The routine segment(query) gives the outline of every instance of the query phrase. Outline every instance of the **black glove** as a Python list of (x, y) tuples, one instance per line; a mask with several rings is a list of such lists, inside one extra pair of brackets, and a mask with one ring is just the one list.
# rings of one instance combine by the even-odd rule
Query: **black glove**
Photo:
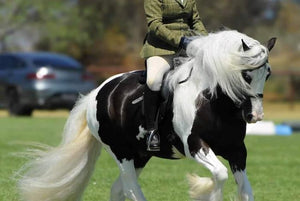
[(195, 37), (188, 37), (185, 36), (181, 37), (181, 38), (180, 42), (179, 47), (185, 50), (186, 50), (186, 49), (188, 45), (194, 38)]

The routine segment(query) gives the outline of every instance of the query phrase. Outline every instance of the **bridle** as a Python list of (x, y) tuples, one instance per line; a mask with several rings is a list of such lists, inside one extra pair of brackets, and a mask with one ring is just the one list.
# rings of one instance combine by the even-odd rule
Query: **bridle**
[[(265, 66), (266, 64), (267, 66), (268, 60), (267, 58), (266, 62), (265, 62), (261, 65), (255, 68), (251, 69), (243, 70), (242, 72), (244, 75), (243, 76), (246, 81), (248, 80), (244, 77), (245, 75), (246, 77), (245, 73), (246, 75), (246, 72), (250, 72), (256, 70), (257, 70)], [(262, 99), (264, 95), (262, 93), (258, 93), (254, 95), (253, 98), (256, 97), (260, 98)], [(266, 80), (268, 79), (271, 74), (270, 68), (268, 68), (269, 73), (266, 78)], [(250, 84), (249, 81), (248, 83)]]

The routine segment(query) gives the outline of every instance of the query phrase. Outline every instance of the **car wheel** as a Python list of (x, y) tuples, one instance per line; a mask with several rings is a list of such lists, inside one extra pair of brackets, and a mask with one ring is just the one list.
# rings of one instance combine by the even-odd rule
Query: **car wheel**
[(8, 96), (8, 106), (9, 114), (13, 116), (31, 116), (33, 111), (34, 110), (30, 107), (26, 106), (20, 104), (18, 92), (14, 89), (10, 90), (9, 89)]

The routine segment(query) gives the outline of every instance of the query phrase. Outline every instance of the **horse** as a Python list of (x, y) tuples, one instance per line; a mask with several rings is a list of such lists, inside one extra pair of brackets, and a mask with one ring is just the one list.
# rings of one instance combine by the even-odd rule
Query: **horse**
[(143, 95), (144, 85), (141, 81), (145, 71), (133, 71), (112, 76), (87, 95), (80, 98), (70, 113), (64, 128), (62, 143), (58, 146), (35, 152), (37, 158), (27, 163), (18, 182), (19, 191), (23, 200), (30, 201), (79, 201), (89, 181), (102, 148), (106, 150), (116, 162), (120, 171), (120, 175), (112, 185), (110, 197), (110, 201), (125, 201), (126, 198), (135, 201), (146, 201), (138, 182), (138, 178), (141, 172), (152, 156), (168, 159), (175, 159), (188, 158), (202, 165), (211, 172), (212, 178), (189, 175), (190, 197), (195, 200), (218, 201), (223, 200), (223, 186), (228, 177), (227, 168), (222, 164), (217, 155), (222, 157), (228, 161), (237, 184), (238, 198), (242, 201), (253, 201), (254, 197), (246, 172), (246, 163), (247, 151), (244, 142), (247, 123), (254, 123), (263, 119), (263, 109), (262, 105), (264, 84), (272, 72), (268, 60), (269, 53), (275, 44), (276, 38), (271, 38), (265, 46), (256, 40), (244, 34), (234, 30), (224, 30), (195, 38), (188, 46), (186, 52), (188, 57), (182, 63), (166, 75), (162, 92), (162, 96), (165, 100), (158, 119), (158, 129), (161, 136), (161, 150), (157, 152), (147, 151), (145, 131), (143, 127)]

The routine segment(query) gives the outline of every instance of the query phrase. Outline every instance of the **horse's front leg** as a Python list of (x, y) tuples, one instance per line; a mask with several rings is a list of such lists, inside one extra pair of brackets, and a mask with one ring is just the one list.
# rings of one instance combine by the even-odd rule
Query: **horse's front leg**
[(190, 179), (191, 190), (190, 193), (192, 198), (196, 200), (219, 201), (223, 201), (223, 186), (225, 182), (228, 178), (227, 168), (223, 165), (209, 146), (205, 142), (200, 139), (192, 139), (192, 136), (188, 141), (188, 145), (191, 157), (197, 162), (201, 164), (208, 169), (212, 173), (213, 177), (212, 179), (204, 178), (199, 177)]
[(235, 178), (236, 182), (238, 186), (238, 193), (240, 201), (254, 201), (254, 199), (251, 186), (249, 181), (247, 177), (246, 170), (244, 169), (245, 170), (240, 170), (233, 172), (233, 174)]
[(240, 201), (254, 201), (254, 199), (251, 186), (246, 173), (246, 163), (247, 151), (245, 146), (244, 144), (231, 150), (234, 150), (229, 154), (228, 159), (233, 174), (238, 187), (238, 197)]

